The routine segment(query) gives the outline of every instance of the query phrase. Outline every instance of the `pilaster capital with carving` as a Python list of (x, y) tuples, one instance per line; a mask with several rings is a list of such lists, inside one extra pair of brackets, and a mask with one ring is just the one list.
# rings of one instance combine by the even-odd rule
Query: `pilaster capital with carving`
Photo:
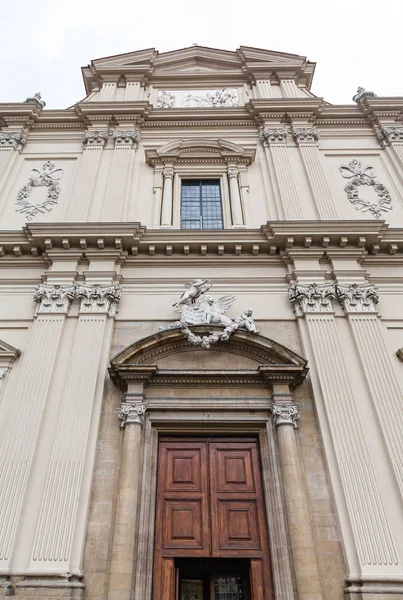
[(301, 316), (306, 313), (319, 313), (333, 312), (332, 300), (335, 298), (335, 285), (321, 285), (314, 283), (313, 284), (307, 285), (292, 284), (289, 288), (289, 298), (292, 304), (294, 312), (296, 316)]
[(21, 150), (24, 146), (27, 140), (27, 136), (20, 132), (5, 132), (1, 131), (0, 134), (0, 147), (9, 147), (13, 148), (17, 150)]
[(121, 298), (122, 291), (119, 285), (106, 286), (98, 285), (89, 286), (83, 285), (77, 286), (77, 297), (81, 300), (80, 307), (80, 313), (106, 313), (110, 316), (115, 316), (118, 310), (118, 306)]
[(336, 292), (340, 303), (345, 313), (377, 312), (376, 305), (379, 301), (379, 297), (377, 292), (375, 286), (366, 284), (352, 284), (348, 286), (344, 286), (336, 283)]
[(84, 147), (93, 146), (104, 146), (109, 136), (109, 130), (93, 130), (91, 131), (87, 131), (83, 134), (82, 141)]
[(129, 130), (125, 131), (115, 131), (112, 136), (115, 146), (128, 146), (132, 147), (138, 144), (140, 140), (140, 132), (136, 130)]
[(278, 143), (285, 144), (287, 139), (288, 131), (286, 128), (268, 128), (264, 127), (266, 128), (261, 129), (259, 133), (259, 137), (262, 143), (266, 141), (269, 145), (273, 143)]
[(380, 129), (381, 136), (388, 144), (396, 142), (403, 142), (403, 126), (382, 126)]
[(230, 179), (234, 178), (237, 179), (238, 179), (239, 174), (239, 170), (237, 168), (233, 167), (232, 168), (228, 168), (227, 172), (229, 180)]
[(144, 402), (138, 403), (132, 403), (122, 402), (118, 410), (118, 417), (121, 422), (120, 427), (123, 428), (127, 425), (132, 423), (142, 425), (144, 424), (144, 419), (147, 408), (147, 406)]
[(175, 174), (173, 169), (165, 169), (163, 172), (163, 177), (165, 181), (165, 179), (169, 179), (173, 180)]
[(300, 412), (298, 404), (295, 403), (291, 404), (277, 404), (273, 403), (270, 408), (274, 421), (275, 427), (282, 425), (291, 425), (297, 429), (298, 427), (298, 421), (300, 417)]
[(307, 128), (292, 128), (292, 135), (297, 145), (301, 144), (311, 143), (316, 144), (320, 137), (319, 131), (313, 127)]
[(36, 315), (46, 313), (62, 313), (67, 314), (70, 308), (72, 302), (75, 296), (76, 287), (74, 285), (68, 286), (40, 284), (36, 289), (33, 298), (34, 302), (36, 302)]

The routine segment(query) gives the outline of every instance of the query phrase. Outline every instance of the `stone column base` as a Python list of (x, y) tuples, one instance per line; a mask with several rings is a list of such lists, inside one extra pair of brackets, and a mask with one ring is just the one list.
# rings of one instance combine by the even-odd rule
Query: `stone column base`
[(45, 600), (83, 600), (85, 596), (84, 593), (84, 584), (81, 576), (65, 574), (67, 576), (48, 575), (32, 577), (9, 577), (6, 581), (2, 582), (5, 595), (5, 597), (10, 597), (14, 600), (35, 600), (47, 598)]
[(346, 600), (380, 600), (384, 598), (388, 600), (403, 600), (403, 579), (390, 580), (378, 579), (372, 579), (371, 580), (346, 578), (345, 597)]

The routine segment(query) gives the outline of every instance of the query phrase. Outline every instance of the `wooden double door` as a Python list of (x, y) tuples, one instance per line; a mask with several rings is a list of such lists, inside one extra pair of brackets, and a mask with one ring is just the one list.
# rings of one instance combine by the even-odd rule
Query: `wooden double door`
[[(257, 439), (249, 438), (161, 438), (159, 446), (153, 596), (153, 600), (184, 600), (183, 587), (202, 586), (201, 581), (206, 578), (206, 565), (211, 565), (212, 574), (208, 592), (205, 585), (202, 593), (194, 593), (202, 600), (220, 600), (224, 598), (259, 600), (272, 600), (272, 592), (268, 540)], [(236, 578), (236, 571), (245, 573), (245, 563), (248, 568), (248, 581), (243, 583), (244, 591), (225, 595), (225, 584), (221, 596), (215, 581), (223, 581)], [(186, 568), (181, 572), (185, 559), (193, 559), (192, 584), (186, 584)], [(197, 577), (197, 558), (203, 565), (203, 576)], [(225, 563), (223, 572), (220, 576), (220, 565)]]

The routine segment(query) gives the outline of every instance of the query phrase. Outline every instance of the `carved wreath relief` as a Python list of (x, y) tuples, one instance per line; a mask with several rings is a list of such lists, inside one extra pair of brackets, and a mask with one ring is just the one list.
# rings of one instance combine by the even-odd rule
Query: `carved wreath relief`
[[(367, 166), (363, 167), (360, 161), (354, 159), (347, 165), (341, 165), (339, 169), (343, 177), (351, 180), (344, 189), (350, 202), (359, 210), (363, 212), (370, 211), (378, 220), (382, 215), (382, 213), (392, 209), (390, 193), (384, 185), (374, 180), (377, 176), (372, 166)], [(374, 202), (365, 200), (359, 196), (359, 187), (363, 185), (372, 186), (376, 195)]]
[[(42, 166), (41, 172), (37, 169), (32, 169), (28, 183), (22, 187), (18, 193), (15, 211), (26, 214), (27, 220), (30, 221), (39, 213), (50, 212), (55, 204), (57, 203), (60, 192), (60, 187), (57, 182), (62, 178), (64, 173), (63, 169), (56, 169), (52, 162), (48, 161)], [(42, 186), (47, 188), (47, 197), (41, 202), (34, 202), (31, 198), (32, 189)]]
[[(192, 345), (200, 346), (206, 349), (220, 341), (227, 341), (237, 329), (242, 329), (255, 334), (259, 333), (252, 317), (252, 310), (248, 308), (243, 311), (241, 315), (234, 320), (224, 314), (231, 306), (235, 300), (235, 296), (225, 296), (215, 299), (210, 295), (206, 294), (212, 286), (211, 280), (205, 278), (201, 278), (188, 283), (179, 300), (173, 304), (175, 311), (181, 314), (180, 321), (175, 321), (166, 328), (162, 327), (161, 329), (181, 328), (184, 335)], [(224, 326), (223, 332), (215, 332), (200, 336), (193, 333), (189, 328), (190, 326), (211, 324)]]

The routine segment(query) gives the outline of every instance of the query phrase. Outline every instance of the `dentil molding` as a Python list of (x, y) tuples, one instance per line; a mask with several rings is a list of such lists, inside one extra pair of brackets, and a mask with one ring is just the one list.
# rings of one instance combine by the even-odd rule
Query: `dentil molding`
[(128, 403), (122, 402), (122, 403), (118, 410), (118, 417), (121, 421), (120, 427), (123, 428), (128, 424), (132, 423), (142, 425), (144, 424), (144, 419), (147, 408), (147, 405), (144, 403)]
[(75, 285), (68, 286), (40, 284), (36, 289), (33, 298), (34, 302), (36, 302), (36, 314), (49, 313), (62, 313), (67, 314), (68, 311), (75, 296)]
[(76, 296), (81, 300), (80, 307), (80, 313), (106, 313), (110, 316), (116, 316), (122, 292), (120, 285), (105, 286), (99, 285), (89, 286), (81, 285), (76, 287)]
[(298, 404), (273, 404), (270, 408), (274, 421), (275, 427), (282, 425), (291, 425), (295, 428), (298, 428), (298, 421), (300, 417), (300, 412)]
[(320, 285), (313, 283), (314, 284), (306, 285), (292, 284), (289, 288), (289, 298), (292, 304), (295, 315), (300, 316), (305, 313), (316, 312), (333, 312), (332, 301), (335, 297), (335, 285)]
[(357, 284), (352, 284), (349, 286), (343, 286), (336, 283), (336, 292), (340, 303), (345, 313), (352, 312), (377, 312), (376, 305), (379, 301), (379, 297), (375, 287), (376, 286), (364, 284), (363, 285)]

